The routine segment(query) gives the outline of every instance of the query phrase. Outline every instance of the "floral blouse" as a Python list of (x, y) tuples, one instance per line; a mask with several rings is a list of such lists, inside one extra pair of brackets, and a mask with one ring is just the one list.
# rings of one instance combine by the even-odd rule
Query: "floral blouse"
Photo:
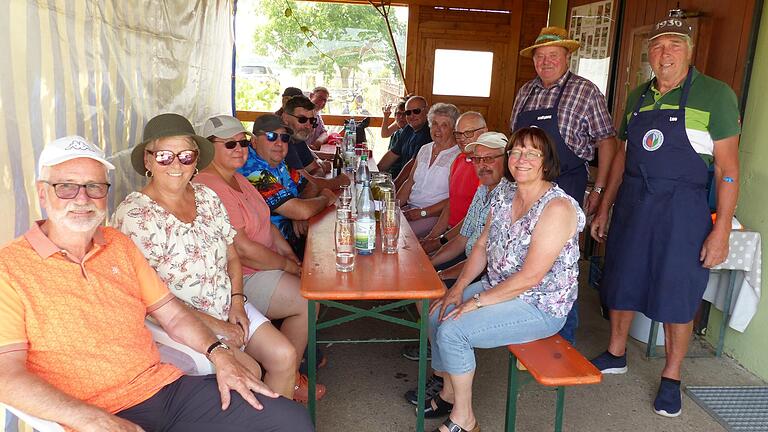
[(226, 210), (216, 194), (206, 186), (199, 184), (191, 184), (194, 190), (197, 215), (192, 223), (182, 222), (142, 192), (133, 192), (118, 206), (112, 219), (111, 225), (123, 232), (133, 240), (163, 281), (176, 296), (196, 309), (222, 320), (227, 320), (230, 307), (231, 282), (227, 270), (227, 248), (233, 241), (236, 232), (230, 224)]
[(566, 317), (578, 295), (579, 254), (578, 235), (584, 228), (586, 220), (579, 204), (556, 185), (547, 191), (531, 208), (526, 214), (516, 221), (511, 218), (512, 203), (516, 192), (516, 184), (503, 179), (496, 189), (491, 206), (492, 217), (487, 242), (487, 272), (486, 289), (496, 286), (521, 269), (526, 258), (534, 229), (541, 214), (549, 201), (556, 198), (565, 198), (570, 201), (576, 210), (578, 219), (576, 233), (568, 240), (551, 268), (539, 283), (520, 295), (520, 299), (555, 317)]

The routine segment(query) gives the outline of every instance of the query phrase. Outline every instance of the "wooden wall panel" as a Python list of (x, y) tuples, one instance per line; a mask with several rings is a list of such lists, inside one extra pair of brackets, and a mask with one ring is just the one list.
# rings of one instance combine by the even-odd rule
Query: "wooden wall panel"
[[(742, 92), (742, 81), (744, 76), (751, 30), (752, 16), (755, 6), (755, 0), (679, 0), (679, 7), (687, 12), (698, 12), (702, 19), (701, 26), (711, 29), (709, 39), (699, 41), (699, 48), (707, 50), (707, 55), (696, 59), (696, 66), (707, 74), (723, 81), (730, 85), (739, 97)], [(634, 28), (655, 23), (667, 14), (669, 10), (677, 6), (678, 0), (625, 0), (625, 9), (620, 50), (619, 65), (625, 65), (630, 42), (629, 35)], [(590, 3), (592, 0), (569, 0), (569, 12), (572, 7)], [(623, 112), (625, 102), (616, 98), (614, 112)], [(615, 90), (623, 83), (614, 83)], [(708, 33), (702, 28), (702, 35)], [(618, 5), (618, 0), (614, 0), (614, 4)], [(618, 94), (624, 93), (618, 90)]]

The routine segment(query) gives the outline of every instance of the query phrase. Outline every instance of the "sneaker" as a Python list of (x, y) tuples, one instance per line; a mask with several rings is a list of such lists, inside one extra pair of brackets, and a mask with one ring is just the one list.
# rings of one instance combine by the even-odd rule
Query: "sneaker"
[(623, 374), (627, 372), (628, 368), (627, 369), (626, 352), (624, 355), (616, 357), (607, 351), (603, 352), (603, 353), (591, 360), (591, 363), (596, 367), (604, 374)]
[(680, 382), (662, 377), (662, 379), (653, 406), (656, 414), (666, 417), (678, 417), (681, 413), (681, 397)]
[[(429, 400), (438, 394), (442, 390), (443, 386), (443, 378), (433, 374), (427, 379), (425, 391), (425, 400)], [(413, 389), (406, 392), (404, 396), (407, 401), (413, 405), (417, 405), (417, 389)]]
[[(415, 361), (419, 361), (419, 344), (414, 344), (412, 345), (407, 345), (403, 348), (402, 353), (403, 357), (410, 360)], [(428, 343), (427, 348), (427, 356), (426, 360), (431, 360), (431, 344)]]
[[(296, 383), (294, 389), (293, 400), (303, 403), (308, 403), (308, 378), (306, 375), (297, 373)], [(315, 394), (316, 400), (321, 400), (325, 396), (326, 392), (326, 386), (316, 383), (316, 388)]]

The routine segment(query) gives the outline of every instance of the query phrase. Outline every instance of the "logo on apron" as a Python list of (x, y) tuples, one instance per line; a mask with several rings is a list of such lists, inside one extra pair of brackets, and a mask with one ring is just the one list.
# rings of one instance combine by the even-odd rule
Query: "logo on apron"
[(657, 129), (653, 129), (646, 132), (643, 138), (642, 143), (644, 149), (648, 151), (655, 151), (659, 149), (662, 145), (664, 140), (664, 136), (662, 132)]

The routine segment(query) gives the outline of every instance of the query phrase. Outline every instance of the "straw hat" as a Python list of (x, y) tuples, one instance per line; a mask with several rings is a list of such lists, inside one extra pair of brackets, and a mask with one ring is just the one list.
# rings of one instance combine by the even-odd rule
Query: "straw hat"
[(558, 46), (566, 48), (570, 54), (581, 46), (580, 42), (568, 38), (568, 34), (566, 30), (560, 27), (544, 27), (540, 32), (533, 45), (520, 51), (520, 56), (528, 58), (532, 58), (533, 52), (536, 48), (550, 46)]

